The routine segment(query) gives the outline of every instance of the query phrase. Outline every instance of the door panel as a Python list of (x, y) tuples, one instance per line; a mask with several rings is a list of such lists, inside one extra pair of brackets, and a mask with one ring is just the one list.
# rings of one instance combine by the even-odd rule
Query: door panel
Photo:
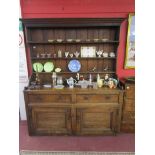
[(98, 106), (94, 107), (89, 107), (81, 108), (77, 108), (77, 134), (82, 135), (96, 135), (111, 134), (115, 134), (117, 130), (117, 126), (119, 121), (118, 120), (118, 108), (108, 107), (110, 108), (108, 108), (104, 106)]
[(30, 111), (32, 116), (30, 122), (31, 120), (32, 127), (31, 125), (32, 131), (32, 132), (37, 134), (40, 135), (44, 135), (61, 134), (71, 134), (71, 117), (70, 119), (71, 113), (71, 108), (67, 107), (45, 107), (29, 106)]

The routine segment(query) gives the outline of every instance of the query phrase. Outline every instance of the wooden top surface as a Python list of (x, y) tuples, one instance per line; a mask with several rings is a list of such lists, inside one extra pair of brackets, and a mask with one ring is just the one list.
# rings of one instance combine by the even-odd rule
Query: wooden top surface
[(92, 93), (97, 94), (104, 93), (108, 93), (110, 94), (122, 92), (124, 91), (118, 88), (115, 88), (111, 89), (106, 87), (94, 89), (95, 88), (85, 88), (87, 89), (79, 88), (70, 88), (66, 87), (62, 89), (50, 88), (42, 88), (28, 89), (30, 88), (23, 90), (31, 93), (39, 93), (44, 92), (61, 93), (65, 94), (66, 93), (90, 93), (88, 94)]

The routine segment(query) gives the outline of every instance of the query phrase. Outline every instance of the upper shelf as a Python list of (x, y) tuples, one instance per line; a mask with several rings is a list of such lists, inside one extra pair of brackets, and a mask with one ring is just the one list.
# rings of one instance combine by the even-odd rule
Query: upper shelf
[(66, 41), (59, 42), (55, 41), (51, 42), (46, 41), (48, 42), (42, 41), (39, 42), (35, 41), (27, 41), (28, 44), (100, 44), (105, 43), (103, 44), (109, 43), (107, 44), (119, 43), (119, 41), (109, 40), (107, 41), (82, 41), (78, 42), (74, 41), (70, 42)]

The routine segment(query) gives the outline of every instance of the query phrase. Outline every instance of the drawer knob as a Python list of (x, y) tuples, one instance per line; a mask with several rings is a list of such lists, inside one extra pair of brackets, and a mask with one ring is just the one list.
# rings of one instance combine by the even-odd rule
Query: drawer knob
[(58, 100), (62, 100), (62, 96), (60, 94), (58, 97)]
[(88, 100), (88, 97), (86, 96), (85, 95), (84, 100)]
[(125, 88), (128, 90), (131, 88), (128, 86)]
[(105, 99), (108, 99), (106, 100), (110, 99), (110, 96), (105, 96)]

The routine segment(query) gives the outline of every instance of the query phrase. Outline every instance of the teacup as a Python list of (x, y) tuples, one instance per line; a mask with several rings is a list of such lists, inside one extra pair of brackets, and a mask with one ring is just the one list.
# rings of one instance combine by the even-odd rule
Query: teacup
[(96, 54), (99, 56), (97, 57), (101, 57), (101, 56), (103, 52), (102, 50), (98, 50), (100, 51), (96, 51)]
[(103, 57), (108, 57), (108, 52), (103, 52)]
[(109, 55), (111, 57), (115, 57), (115, 53), (114, 52), (110, 52)]
[(70, 54), (69, 54), (72, 59), (73, 57), (73, 53), (72, 53)]
[(67, 58), (69, 54), (69, 52), (65, 52), (65, 57)]
[(45, 55), (44, 53), (40, 55), (42, 56), (40, 57), (45, 58), (46, 54)]
[(51, 57), (51, 53), (48, 53), (47, 56), (49, 59)]
[(80, 53), (76, 51), (74, 54), (76, 58), (78, 58), (80, 54)]

